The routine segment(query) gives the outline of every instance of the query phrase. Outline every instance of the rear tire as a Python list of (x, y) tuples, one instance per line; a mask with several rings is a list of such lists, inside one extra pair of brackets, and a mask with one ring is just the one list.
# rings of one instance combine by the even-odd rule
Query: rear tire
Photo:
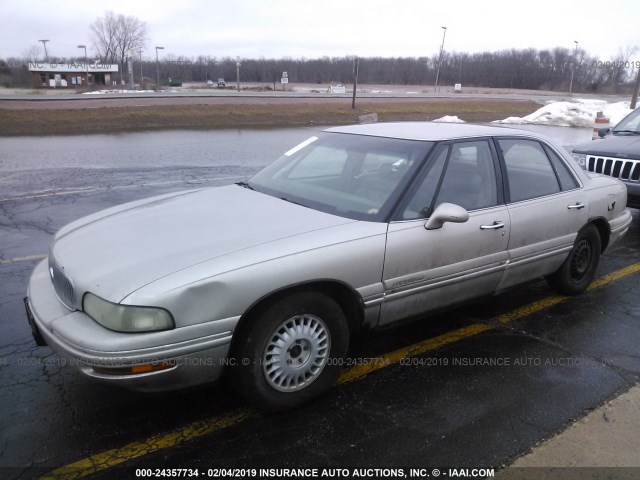
[(234, 358), (235, 362), (232, 379), (238, 392), (249, 402), (264, 410), (277, 411), (296, 407), (324, 393), (334, 384), (340, 371), (341, 360), (346, 354), (349, 342), (349, 331), (346, 318), (340, 306), (331, 298), (323, 294), (312, 292), (298, 292), (279, 299), (256, 312), (248, 320), (249, 324), (240, 333)]
[(584, 292), (593, 279), (598, 265), (601, 251), (601, 239), (597, 228), (592, 224), (588, 224), (579, 232), (572, 249), (568, 257), (557, 271), (546, 278), (551, 287), (563, 294), (569, 295), (573, 295)]

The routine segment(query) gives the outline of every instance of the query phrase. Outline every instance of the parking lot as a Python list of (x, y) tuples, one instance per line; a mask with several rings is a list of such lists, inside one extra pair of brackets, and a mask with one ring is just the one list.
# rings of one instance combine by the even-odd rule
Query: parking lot
[(364, 333), (355, 338), (339, 384), (326, 396), (296, 411), (278, 414), (262, 414), (243, 404), (224, 383), (166, 394), (142, 394), (91, 383), (60, 363), (48, 347), (35, 347), (24, 313), (23, 299), (31, 269), (45, 256), (54, 231), (74, 219), (120, 203), (172, 191), (233, 183), (256, 170), (258, 161), (234, 168), (168, 164), (141, 168), (70, 165), (57, 169), (4, 170), (0, 198), (0, 397), (0, 477), (31, 478), (49, 474), (57, 478), (80, 477), (111, 478), (121, 473), (134, 478), (136, 469), (181, 468), (216, 474), (232, 468), (330, 468), (402, 469), (409, 477), (409, 469), (500, 468), (596, 407), (636, 384), (640, 371), (640, 215), (636, 210), (629, 234), (601, 259), (596, 281), (586, 293), (572, 298), (557, 297), (542, 280), (460, 308), (383, 331)]

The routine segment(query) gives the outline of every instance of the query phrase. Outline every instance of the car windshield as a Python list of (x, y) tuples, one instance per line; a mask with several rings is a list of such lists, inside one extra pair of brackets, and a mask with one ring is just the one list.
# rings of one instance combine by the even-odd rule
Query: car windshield
[(614, 127), (613, 132), (616, 135), (640, 135), (640, 109), (637, 109), (626, 117), (618, 124)]
[(430, 142), (396, 139), (348, 134), (324, 132), (310, 138), (287, 152), (277, 160), (254, 176), (246, 185), (258, 191), (295, 203), (329, 213), (358, 220), (383, 221), (391, 211), (397, 199), (421, 161), (425, 159), (434, 143)]

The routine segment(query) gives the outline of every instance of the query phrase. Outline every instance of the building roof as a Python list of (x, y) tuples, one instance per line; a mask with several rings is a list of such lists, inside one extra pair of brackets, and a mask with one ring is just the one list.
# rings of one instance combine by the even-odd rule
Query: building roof
[(90, 73), (110, 73), (119, 71), (119, 66), (116, 64), (103, 64), (96, 61), (88, 64), (83, 63), (61, 62), (57, 63), (31, 62), (29, 64), (29, 70), (33, 72), (51, 72), (74, 73), (84, 73), (88, 71)]

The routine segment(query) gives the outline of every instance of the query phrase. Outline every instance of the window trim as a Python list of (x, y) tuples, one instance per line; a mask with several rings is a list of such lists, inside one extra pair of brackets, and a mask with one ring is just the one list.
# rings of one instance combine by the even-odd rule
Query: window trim
[[(540, 142), (548, 157), (553, 168), (556, 173), (561, 188), (561, 192), (567, 192), (579, 189), (583, 187), (582, 183), (571, 166), (563, 156), (548, 144), (546, 142), (540, 141)], [(577, 185), (578, 186), (570, 189), (563, 190), (559, 175), (553, 161), (550, 157), (549, 152), (554, 153), (565, 166)]]

